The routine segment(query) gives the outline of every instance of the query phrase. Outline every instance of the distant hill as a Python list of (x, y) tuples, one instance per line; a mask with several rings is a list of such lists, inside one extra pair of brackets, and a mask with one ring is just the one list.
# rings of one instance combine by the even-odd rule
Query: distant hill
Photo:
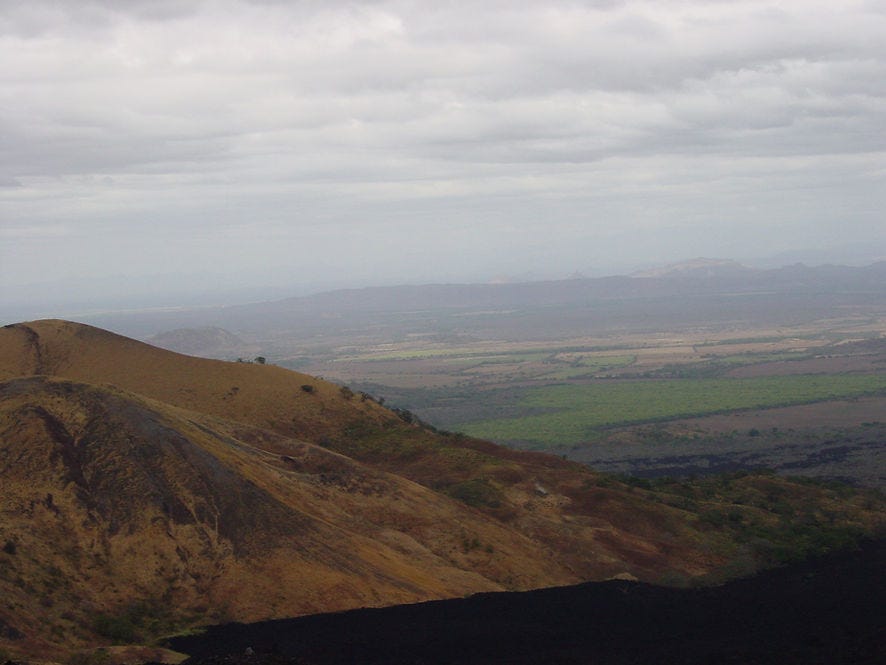
[(266, 303), (227, 308), (229, 314), (250, 312), (259, 316), (273, 313), (332, 310), (347, 311), (373, 310), (400, 311), (416, 310), (526, 307), (577, 304), (586, 304), (589, 299), (624, 299), (694, 294), (755, 293), (761, 290), (782, 293), (828, 293), (852, 290), (886, 293), (886, 261), (862, 268), (835, 266), (806, 267), (801, 264), (773, 270), (754, 270), (733, 262), (702, 259), (638, 275), (536, 282), (495, 284), (439, 284), (348, 289)]
[(379, 606), (493, 590), (526, 589), (620, 576), (662, 582), (738, 574), (820, 547), (833, 547), (880, 528), (885, 510), (877, 495), (847, 494), (767, 476), (737, 478), (675, 495), (631, 486), (552, 456), (512, 451), (481, 441), (431, 431), (407, 413), (388, 410), (371, 398), (309, 376), (267, 365), (207, 360), (174, 353), (85, 325), (49, 319), (0, 328), (0, 647), (9, 653), (60, 657), (70, 649), (116, 641), (137, 642), (206, 622), (248, 621), (364, 606)]
[(199, 328), (183, 328), (159, 333), (146, 339), (148, 343), (154, 346), (184, 354), (208, 358), (229, 359), (241, 357), (249, 357), (251, 353), (257, 351), (256, 347), (251, 347), (238, 336), (222, 328), (208, 326)]
[(719, 277), (749, 276), (754, 270), (735, 261), (729, 260), (698, 258), (695, 259), (665, 266), (638, 271), (629, 276), (636, 278), (657, 278), (678, 276), (709, 279)]
[[(777, 324), (805, 317), (812, 311), (830, 311), (835, 303), (883, 301), (886, 297), (886, 261), (864, 267), (795, 265), (769, 270), (750, 269), (730, 261), (700, 259), (632, 275), (518, 283), (409, 285), (338, 290), (307, 296), (241, 305), (158, 312), (104, 314), (86, 317), (85, 322), (142, 337), (180, 328), (218, 327), (239, 334), (290, 331), (305, 339), (353, 330), (366, 331), (389, 325), (389, 315), (409, 316), (411, 330), (440, 329), (439, 317), (458, 312), (513, 312), (526, 320), (508, 320), (503, 326), (513, 334), (525, 338), (540, 334), (533, 331), (550, 323), (552, 309), (567, 309), (567, 330), (550, 334), (567, 335), (589, 330), (645, 328), (664, 324), (667, 328), (680, 321), (693, 325), (759, 317)], [(488, 316), (480, 321), (460, 321), (472, 335), (487, 335)], [(422, 320), (437, 316), (433, 324), (422, 328)], [(493, 336), (501, 334), (492, 322)], [(725, 296), (731, 299), (727, 307), (722, 306)]]

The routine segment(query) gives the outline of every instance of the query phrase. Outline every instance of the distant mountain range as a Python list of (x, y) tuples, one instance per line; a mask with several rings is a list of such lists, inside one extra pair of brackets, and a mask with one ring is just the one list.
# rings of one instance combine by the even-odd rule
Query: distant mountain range
[[(456, 312), (503, 312), (566, 309), (573, 328), (561, 334), (574, 334), (610, 325), (620, 329), (681, 321), (691, 324), (754, 316), (758, 312), (772, 319), (804, 317), (814, 307), (825, 312), (838, 304), (886, 302), (886, 261), (864, 267), (826, 266), (808, 267), (801, 264), (766, 270), (748, 268), (731, 261), (700, 259), (632, 275), (521, 283), (408, 285), (339, 290), (287, 299), (232, 306), (163, 311), (109, 313), (84, 317), (82, 321), (142, 338), (178, 329), (217, 327), (237, 334), (294, 331), (296, 335), (337, 334), (352, 325), (364, 330), (389, 324), (387, 315), (422, 313), (441, 315)], [(522, 335), (521, 326), (509, 320), (506, 328)], [(534, 321), (529, 321), (525, 336), (540, 326)], [(542, 329), (553, 320), (542, 313)]]
[(332, 310), (351, 311), (371, 310), (386, 311), (430, 310), (442, 308), (472, 309), (485, 308), (529, 307), (587, 303), (589, 299), (623, 299), (691, 294), (780, 293), (824, 294), (851, 291), (886, 293), (886, 261), (861, 268), (841, 266), (820, 266), (812, 268), (800, 264), (771, 270), (755, 270), (730, 261), (699, 260), (634, 275), (535, 282), (496, 284), (443, 284), (347, 289), (265, 303), (225, 308), (230, 312), (263, 314), (278, 311), (298, 312)]

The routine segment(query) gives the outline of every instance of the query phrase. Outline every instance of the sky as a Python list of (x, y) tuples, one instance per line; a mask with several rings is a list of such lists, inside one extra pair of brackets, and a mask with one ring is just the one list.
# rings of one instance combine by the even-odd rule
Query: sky
[(175, 305), (176, 298), (284, 296), (332, 286), (608, 275), (700, 256), (752, 260), (874, 261), (886, 254), (886, 2), (878, 0), (495, 2), (282, 1), (0, 0), (0, 303), (144, 299)]

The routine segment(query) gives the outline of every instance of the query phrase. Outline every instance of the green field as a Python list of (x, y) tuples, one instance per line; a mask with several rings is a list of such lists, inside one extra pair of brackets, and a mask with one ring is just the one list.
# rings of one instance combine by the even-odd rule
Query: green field
[[(561, 380), (590, 375), (606, 370), (628, 366), (636, 361), (636, 355), (606, 356), (592, 356), (588, 354), (577, 359), (566, 366), (553, 371), (541, 374), (540, 378), (547, 380)], [(562, 366), (562, 360), (557, 364)]]
[(520, 401), (518, 405), (535, 414), (516, 418), (485, 420), (465, 423), (459, 428), (469, 435), (501, 442), (525, 442), (541, 448), (576, 444), (596, 438), (603, 427), (658, 421), (752, 408), (767, 408), (858, 396), (886, 391), (886, 374), (801, 375), (732, 379), (721, 378), (611, 381), (602, 381), (581, 385), (556, 385), (531, 389)]

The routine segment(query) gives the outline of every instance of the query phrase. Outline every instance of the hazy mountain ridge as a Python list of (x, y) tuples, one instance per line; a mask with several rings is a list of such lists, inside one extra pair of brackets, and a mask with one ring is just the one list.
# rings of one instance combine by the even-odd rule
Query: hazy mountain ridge
[[(755, 307), (783, 311), (785, 316), (801, 316), (810, 305), (850, 294), (856, 299), (886, 298), (886, 261), (863, 267), (827, 266), (808, 267), (801, 264), (774, 269), (753, 269), (720, 260), (703, 260), (641, 273), (655, 276), (616, 276), (516, 283), (408, 285), (335, 290), (312, 295), (248, 304), (163, 311), (109, 313), (82, 317), (82, 321), (141, 338), (180, 328), (219, 327), (239, 335), (249, 334), (267, 341), (268, 334), (295, 329), (304, 340), (316, 335), (334, 336), (345, 330), (374, 330), (387, 324), (385, 315), (393, 314), (409, 317), (409, 327), (419, 330), (447, 329), (450, 325), (425, 325), (426, 319), (461, 312), (495, 312), (533, 319), (525, 326), (536, 328), (535, 315), (548, 318), (553, 309), (564, 308), (567, 318), (577, 319), (578, 328), (606, 325), (611, 310), (617, 318), (613, 325), (631, 326), (652, 316), (658, 320), (674, 311), (668, 308), (656, 312), (658, 304), (667, 304), (681, 310), (671, 318), (697, 322), (722, 320), (736, 303), (723, 308), (722, 298), (753, 301)], [(471, 334), (483, 335), (485, 329), (472, 325)]]
[(401, 311), (448, 308), (522, 307), (586, 303), (588, 298), (624, 298), (675, 295), (685, 293), (705, 294), (755, 292), (761, 289), (774, 292), (810, 291), (829, 292), (846, 289), (886, 291), (886, 261), (862, 268), (839, 266), (808, 267), (801, 264), (770, 270), (751, 269), (730, 261), (704, 260), (671, 266), (662, 270), (638, 275), (500, 284), (435, 284), (347, 289), (259, 304), (230, 307), (228, 311), (251, 310), (257, 314), (277, 308), (287, 308), (294, 312), (325, 309), (360, 310), (379, 309)]
[(654, 278), (679, 276), (701, 278), (706, 278), (727, 276), (746, 276), (755, 270), (743, 265), (736, 261), (723, 259), (696, 258), (694, 259), (664, 266), (647, 269), (634, 272), (630, 276), (636, 278)]
[(200, 328), (185, 328), (168, 331), (151, 336), (145, 340), (149, 344), (180, 353), (190, 355), (213, 358), (227, 358), (244, 356), (249, 357), (250, 352), (254, 350), (242, 339), (236, 335), (222, 328), (208, 326)]

